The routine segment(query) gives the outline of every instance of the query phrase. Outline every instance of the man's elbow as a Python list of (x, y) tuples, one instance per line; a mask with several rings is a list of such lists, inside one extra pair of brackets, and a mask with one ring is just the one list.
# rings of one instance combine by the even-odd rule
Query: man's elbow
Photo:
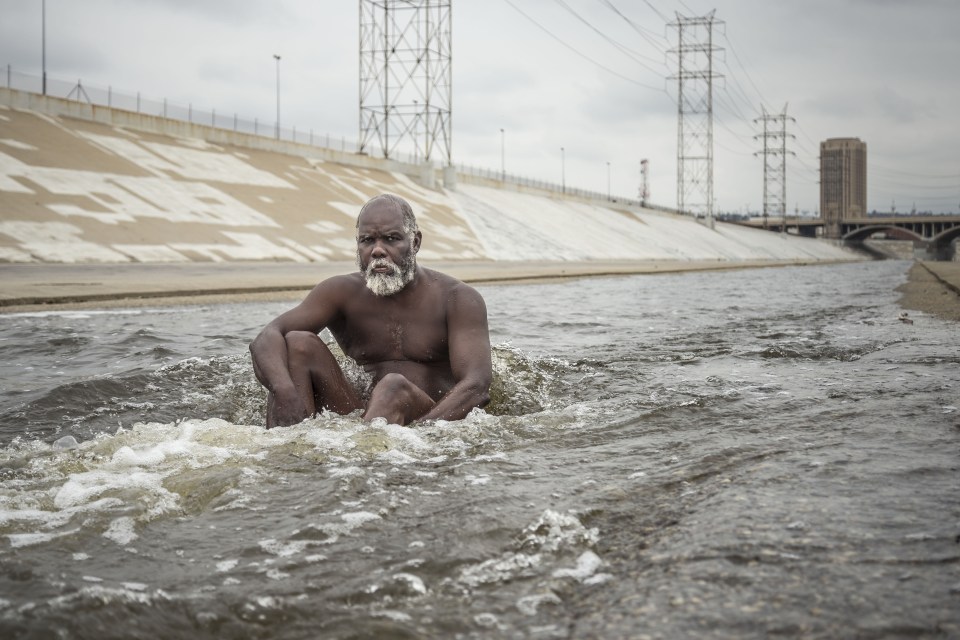
[(266, 347), (265, 345), (269, 342), (268, 334), (270, 333), (271, 327), (269, 325), (262, 330), (258, 334), (249, 344), (248, 348), (252, 355), (255, 359), (263, 352)]
[(251, 356), (256, 361), (260, 348), (262, 332), (250, 342), (248, 346)]
[(470, 385), (469, 391), (473, 400), (473, 406), (481, 408), (485, 407), (490, 401), (490, 390), (491, 380), (478, 380)]

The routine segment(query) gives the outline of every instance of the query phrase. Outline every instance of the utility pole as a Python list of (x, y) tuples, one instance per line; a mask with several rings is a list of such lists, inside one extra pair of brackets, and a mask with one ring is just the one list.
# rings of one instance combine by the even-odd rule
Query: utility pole
[(505, 180), (505, 130), (502, 128), (500, 128), (501, 138), (501, 180)]
[(43, 0), (42, 3), (42, 95), (47, 95), (47, 82), (46, 59), (46, 12), (45, 8), (46, 4), (45, 0)]
[(669, 52), (677, 56), (678, 68), (677, 76), (678, 88), (677, 202), (679, 211), (693, 213), (698, 217), (706, 217), (710, 228), (714, 227), (713, 170), (713, 100), (712, 79), (723, 77), (713, 72), (713, 53), (721, 50), (713, 45), (713, 27), (724, 23), (714, 19), (714, 10), (701, 17), (686, 17), (676, 14), (676, 21), (668, 25), (678, 30), (678, 46)]
[(272, 54), (276, 62), (276, 135), (276, 139), (280, 140), (280, 64), (281, 56), (277, 54)]
[(610, 168), (611, 164), (608, 160), (606, 163), (607, 167), (607, 201), (611, 200), (611, 187)]
[(562, 193), (566, 194), (565, 181), (565, 148), (561, 146), (561, 167), (562, 173), (561, 171), (562, 183)]
[(788, 153), (786, 146), (786, 121), (795, 119), (787, 116), (787, 104), (781, 114), (770, 114), (761, 106), (762, 115), (753, 122), (763, 122), (763, 133), (753, 137), (763, 139), (763, 150), (754, 154), (764, 156), (763, 220), (763, 227), (767, 228), (770, 215), (780, 213), (781, 217), (781, 231), (786, 234), (786, 157)]

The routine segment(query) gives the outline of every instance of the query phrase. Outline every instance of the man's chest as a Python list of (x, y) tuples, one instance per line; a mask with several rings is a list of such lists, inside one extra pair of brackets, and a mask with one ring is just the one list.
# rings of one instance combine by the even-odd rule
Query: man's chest
[(444, 362), (449, 360), (446, 318), (444, 310), (436, 305), (423, 304), (420, 308), (404, 307), (390, 307), (349, 314), (335, 333), (343, 351), (362, 364), (392, 360), (407, 360), (419, 362)]

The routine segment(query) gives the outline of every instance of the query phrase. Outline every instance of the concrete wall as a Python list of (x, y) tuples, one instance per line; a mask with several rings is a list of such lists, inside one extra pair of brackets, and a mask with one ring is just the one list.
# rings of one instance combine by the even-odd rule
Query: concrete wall
[(688, 217), (597, 200), (563, 196), (536, 188), (490, 180), (345, 152), (0, 88), (0, 262), (158, 262), (260, 260), (305, 262), (353, 259), (353, 228), (360, 205), (376, 193), (393, 192), (412, 202), (425, 236), (421, 258), (451, 260), (596, 260), (621, 259), (698, 260), (828, 260), (852, 257), (841, 249), (818, 241), (718, 223), (713, 230)]

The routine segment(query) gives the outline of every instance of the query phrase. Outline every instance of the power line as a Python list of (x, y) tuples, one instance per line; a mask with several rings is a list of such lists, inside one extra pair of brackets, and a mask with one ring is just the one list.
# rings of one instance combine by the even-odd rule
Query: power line
[[(748, 80), (760, 99), (761, 104), (768, 103), (756, 85), (737, 53), (735, 48), (726, 33), (724, 31), (723, 35), (735, 59), (746, 76)], [(746, 92), (744, 91), (744, 95), (746, 98)]]
[(666, 93), (664, 88), (651, 86), (628, 77), (604, 65), (583, 53), (556, 35), (518, 7), (510, 0), (503, 0), (515, 10), (552, 38), (581, 57), (611, 74), (631, 83), (654, 91)]
[(870, 162), (870, 168), (871, 172), (879, 168), (881, 171), (908, 177), (926, 178), (940, 180), (951, 180), (960, 181), (960, 171), (952, 174), (923, 174), (907, 172), (878, 165), (876, 163)]
[(606, 34), (584, 18), (565, 2), (565, 0), (555, 0), (555, 2), (565, 9), (589, 28), (626, 55), (645, 68), (659, 75), (660, 72), (647, 65), (641, 58), (654, 62), (662, 62), (634, 51), (630, 49)]
[[(662, 36), (651, 31), (639, 25), (625, 15), (613, 4), (611, 0), (599, 0), (606, 6), (624, 20), (629, 25), (642, 37), (649, 43), (662, 53), (666, 52), (666, 39)], [(666, 18), (656, 10), (656, 8), (647, 3), (662, 19), (666, 23)], [(664, 42), (662, 44), (653, 41), (651, 37), (663, 38)]]

